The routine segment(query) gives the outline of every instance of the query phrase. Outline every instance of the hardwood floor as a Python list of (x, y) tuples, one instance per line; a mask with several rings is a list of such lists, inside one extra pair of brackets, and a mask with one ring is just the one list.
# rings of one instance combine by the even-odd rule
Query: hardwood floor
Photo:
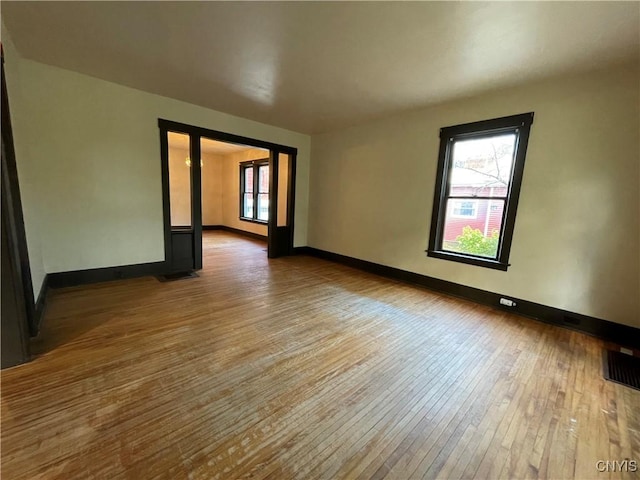
[(601, 379), (601, 342), (590, 337), (305, 256), (268, 260), (263, 243), (220, 231), (206, 232), (204, 266), (199, 278), (162, 283), (151, 277), (52, 291), (36, 360), (2, 372), (2, 479), (148, 478), (191, 479), (264, 478), (284, 479), (543, 478), (638, 478), (638, 472), (599, 473), (596, 461), (632, 459), (640, 463), (640, 392)]

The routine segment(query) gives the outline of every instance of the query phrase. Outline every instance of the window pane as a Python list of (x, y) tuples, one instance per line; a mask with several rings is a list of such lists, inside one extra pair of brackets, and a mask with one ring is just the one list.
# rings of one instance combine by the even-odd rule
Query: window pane
[(504, 201), (499, 199), (485, 200), (471, 200), (449, 199), (447, 203), (447, 210), (444, 224), (442, 250), (494, 258), (496, 259), (500, 232), (504, 210)]
[(453, 145), (451, 174), (450, 175), (450, 196), (487, 196), (506, 197), (511, 176), (516, 138), (516, 133), (509, 133), (481, 138), (455, 141)]
[(269, 215), (269, 195), (266, 193), (258, 193), (258, 212), (257, 218), (260, 220), (268, 221)]
[(259, 182), (258, 193), (269, 193), (269, 165), (259, 166)]
[(189, 135), (169, 132), (168, 137), (169, 186), (170, 204), (170, 218), (172, 227), (192, 227), (192, 212), (191, 171), (190, 162), (188, 162), (190, 139)]
[(244, 170), (244, 192), (247, 193), (252, 193), (253, 191), (253, 167), (245, 167)]
[(278, 189), (277, 212), (277, 227), (285, 226), (289, 226), (288, 210), (289, 202), (288, 194), (289, 184), (288, 186), (289, 178), (288, 180), (291, 166), (291, 158), (290, 154), (279, 153), (278, 172)]
[(244, 217), (253, 218), (253, 210), (254, 212), (253, 203), (253, 194), (251, 193), (245, 193), (243, 197), (243, 215)]

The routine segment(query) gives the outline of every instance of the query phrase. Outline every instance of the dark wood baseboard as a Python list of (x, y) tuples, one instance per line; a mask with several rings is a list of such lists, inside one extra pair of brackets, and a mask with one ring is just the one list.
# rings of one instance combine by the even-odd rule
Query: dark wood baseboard
[(60, 288), (107, 281), (129, 278), (135, 278), (145, 276), (153, 276), (167, 273), (167, 269), (166, 262), (156, 262), (91, 269), (53, 273), (48, 274), (48, 285), (52, 288)]
[(223, 225), (203, 225), (202, 230), (221, 230), (230, 232), (245, 236), (251, 238), (259, 240), (268, 241), (268, 236), (242, 230), (227, 226)]
[(49, 274), (45, 274), (37, 300), (34, 307), (35, 316), (34, 321), (34, 325), (30, 332), (31, 337), (35, 337), (39, 334), (46, 309), (47, 297), (48, 292), (49, 288)]
[[(616, 343), (620, 345), (634, 349), (640, 348), (640, 329), (625, 325), (521, 299), (475, 288), (359, 259), (310, 247), (295, 247), (293, 253), (304, 254), (328, 260), (379, 275), (404, 282), (418, 285), (429, 289), (486, 305), (566, 328), (583, 332), (602, 339)], [(515, 306), (509, 307), (500, 304), (501, 297), (515, 302)]]

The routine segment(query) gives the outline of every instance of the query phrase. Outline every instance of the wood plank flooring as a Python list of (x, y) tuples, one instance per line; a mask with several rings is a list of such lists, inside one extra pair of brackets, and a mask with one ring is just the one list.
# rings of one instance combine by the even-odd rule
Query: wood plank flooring
[(151, 277), (52, 291), (35, 361), (2, 372), (1, 479), (230, 479), (235, 478), (272, 479), (591, 478), (639, 478), (639, 472), (598, 472), (596, 461), (632, 459), (640, 463), (640, 392), (601, 379), (601, 342), (590, 337), (305, 256), (268, 260), (263, 243), (220, 231), (205, 232), (204, 268), (199, 278), (162, 283)]

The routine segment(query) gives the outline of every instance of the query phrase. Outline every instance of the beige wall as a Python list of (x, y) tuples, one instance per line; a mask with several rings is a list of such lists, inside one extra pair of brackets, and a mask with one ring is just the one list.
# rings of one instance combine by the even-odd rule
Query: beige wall
[[(269, 151), (249, 148), (245, 151), (222, 155), (203, 152), (202, 157), (202, 197), (203, 225), (222, 225), (249, 232), (267, 236), (268, 226), (240, 220), (239, 201), (240, 163), (244, 161), (269, 158)], [(188, 149), (169, 146), (170, 201), (172, 226), (187, 226), (191, 225), (190, 182), (190, 171), (184, 162), (189, 155)], [(279, 174), (279, 189), (278, 220), (280, 225), (286, 225), (281, 219), (286, 219), (287, 177), (288, 155), (280, 154), (281, 167)]]
[[(640, 327), (640, 305), (639, 90), (638, 66), (563, 78), (445, 104), (327, 134), (313, 136), (309, 236), (310, 246), (466, 285), (633, 326)], [(524, 175), (508, 273), (426, 257), (439, 143), (440, 127), (526, 112), (535, 111)]]
[[(269, 152), (258, 149), (247, 149), (247, 150), (231, 154), (220, 155), (205, 152), (201, 154), (203, 160), (202, 169), (202, 219), (203, 225), (222, 225), (245, 231), (267, 236), (267, 226), (245, 221), (239, 219), (239, 200), (240, 162), (257, 159), (269, 158)], [(185, 162), (189, 154), (187, 149), (176, 147), (169, 145), (169, 154), (170, 194), (171, 222), (172, 226), (191, 226), (191, 200), (190, 171)]]
[[(202, 197), (203, 225), (222, 225), (245, 231), (267, 236), (267, 226), (245, 221), (239, 219), (239, 199), (240, 163), (244, 161), (269, 158), (269, 151), (249, 148), (243, 151), (224, 155), (203, 152), (202, 157), (203, 161), (202, 170)], [(170, 146), (169, 151), (170, 191), (171, 218), (173, 226), (187, 226), (191, 224), (190, 183), (190, 171), (184, 162), (189, 154), (187, 149)], [(281, 174), (278, 181), (281, 182), (279, 198), (279, 215), (286, 215), (286, 190), (287, 186), (286, 175)], [(288, 156), (282, 154), (280, 160), (287, 166)]]
[[(169, 146), (170, 201), (171, 213), (171, 225), (176, 226), (191, 226), (191, 209), (190, 198), (191, 194), (190, 177), (190, 169), (185, 163), (189, 153), (187, 149)], [(220, 225), (222, 221), (222, 180), (221, 176), (223, 156), (203, 151), (201, 155), (202, 161), (201, 173), (202, 203), (202, 219), (203, 225)]]
[(249, 149), (234, 153), (225, 155), (222, 170), (222, 195), (223, 199), (222, 204), (222, 224), (226, 226), (266, 236), (268, 232), (268, 226), (245, 221), (239, 219), (240, 213), (239, 205), (240, 193), (240, 179), (239, 175), (240, 163), (245, 161), (269, 158), (269, 152), (261, 149)]
[(218, 225), (222, 224), (222, 196), (223, 192), (222, 185), (222, 169), (224, 156), (205, 152), (201, 154), (203, 160), (202, 171), (202, 217), (203, 225)]
[[(32, 274), (37, 290), (45, 272), (56, 272), (160, 261), (164, 258), (161, 175), (158, 117), (299, 148), (295, 245), (306, 245), (306, 235), (310, 136), (255, 122), (20, 58), (10, 45), (6, 45), (6, 68), (10, 79), (10, 99), (12, 103), (21, 187), (25, 204), (28, 242), (32, 260)], [(8, 35), (3, 28), (3, 43)]]

